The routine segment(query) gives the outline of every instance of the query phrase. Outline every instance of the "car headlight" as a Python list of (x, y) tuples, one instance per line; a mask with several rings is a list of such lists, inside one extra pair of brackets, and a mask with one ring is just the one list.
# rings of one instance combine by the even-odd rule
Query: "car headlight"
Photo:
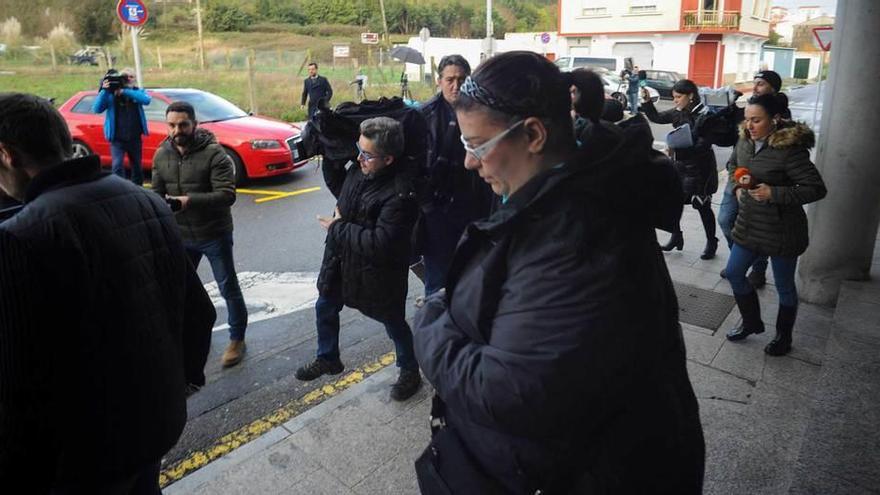
[(281, 142), (274, 140), (252, 140), (251, 143), (252, 149), (258, 150), (279, 149), (282, 147)]

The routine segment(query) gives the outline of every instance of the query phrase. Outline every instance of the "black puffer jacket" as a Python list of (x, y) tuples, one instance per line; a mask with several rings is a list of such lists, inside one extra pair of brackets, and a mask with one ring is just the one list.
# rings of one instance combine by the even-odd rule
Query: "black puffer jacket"
[(370, 317), (381, 319), (403, 315), (407, 291), (410, 239), (417, 212), (415, 197), (408, 192), (408, 181), (399, 179), (395, 163), (370, 176), (364, 175), (357, 163), (352, 163), (347, 172), (338, 166), (329, 168), (346, 174), (337, 198), (342, 219), (332, 223), (326, 238), (324, 256), (318, 280), (318, 289), (323, 294), (341, 292), (344, 303)]
[(11, 493), (48, 493), (50, 487), (71, 489), (70, 493), (89, 493), (97, 480), (111, 481), (157, 461), (176, 443), (186, 421), (185, 383), (205, 384), (203, 371), (216, 313), (184, 251), (172, 213), (159, 197), (122, 179), (101, 172), (97, 156), (67, 162), (40, 172), (29, 186), (24, 208), (15, 216), (0, 225), (0, 483)]
[(771, 186), (772, 196), (769, 201), (759, 202), (747, 194), (741, 194), (739, 200), (739, 210), (733, 231), (733, 238), (736, 243), (765, 255), (792, 257), (798, 256), (806, 250), (808, 243), (807, 219), (802, 205), (823, 199), (827, 191), (821, 176), (810, 160), (809, 151), (815, 144), (815, 134), (804, 124), (784, 120), (781, 128), (772, 133), (768, 138), (765, 146), (755, 153), (755, 145), (744, 128), (734, 153), (727, 166), (730, 177), (738, 166), (748, 168), (755, 184), (763, 183)]
[(414, 333), (416, 354), (424, 373), (447, 406), (447, 422), (457, 430), (479, 467), (511, 493), (546, 493), (696, 494), (701, 492), (704, 446), (696, 399), (688, 378), (676, 297), (646, 209), (653, 207), (640, 193), (621, 195), (613, 184), (637, 184), (639, 165), (624, 158), (625, 141), (612, 150), (594, 146), (585, 157), (534, 177), (487, 220), (469, 225), (452, 262), (446, 294), (435, 293), (417, 316)]
[(152, 185), (153, 191), (164, 197), (165, 193), (174, 196), (190, 196), (188, 209), (175, 213), (183, 238), (188, 241), (201, 242), (213, 240), (233, 231), (231, 208), (236, 198), (232, 160), (210, 131), (198, 127), (195, 132), (194, 141), (185, 154), (181, 155), (173, 145), (170, 139), (166, 139), (158, 149), (153, 160)]
[(681, 178), (684, 197), (683, 203), (691, 203), (692, 196), (709, 196), (715, 193), (718, 187), (718, 177), (716, 160), (710, 141), (704, 136), (703, 127), (706, 117), (700, 113), (703, 107), (701, 103), (692, 110), (678, 110), (674, 108), (658, 113), (652, 102), (648, 101), (641, 107), (648, 119), (655, 123), (662, 124), (671, 124), (677, 128), (687, 123), (691, 129), (694, 146), (690, 148), (672, 150), (672, 155), (677, 172)]

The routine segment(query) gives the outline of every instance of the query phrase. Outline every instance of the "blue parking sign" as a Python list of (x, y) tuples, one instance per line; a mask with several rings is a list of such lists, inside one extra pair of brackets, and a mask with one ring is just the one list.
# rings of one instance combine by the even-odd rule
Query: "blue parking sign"
[(120, 20), (125, 24), (136, 27), (141, 26), (148, 20), (148, 12), (146, 7), (142, 0), (119, 0), (117, 7), (117, 14)]

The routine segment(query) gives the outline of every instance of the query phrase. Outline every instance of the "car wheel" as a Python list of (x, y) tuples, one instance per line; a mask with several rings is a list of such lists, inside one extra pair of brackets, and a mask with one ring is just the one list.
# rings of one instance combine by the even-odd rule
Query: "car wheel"
[(246, 183), (248, 179), (247, 172), (240, 157), (231, 149), (224, 147), (224, 149), (232, 161), (233, 165), (234, 182), (236, 186), (240, 186)]
[(92, 155), (94, 154), (92, 150), (83, 142), (79, 140), (73, 140), (72, 147), (72, 158), (80, 158)]
[(625, 108), (627, 108), (627, 99), (625, 95), (621, 93), (617, 92), (619, 93), (614, 93), (610, 96), (616, 100)]

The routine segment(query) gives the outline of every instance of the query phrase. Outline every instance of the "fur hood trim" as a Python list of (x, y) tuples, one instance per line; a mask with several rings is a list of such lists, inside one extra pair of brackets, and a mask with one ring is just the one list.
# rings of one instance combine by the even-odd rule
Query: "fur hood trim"
[[(786, 121), (777, 130), (770, 134), (768, 140), (768, 144), (771, 148), (782, 149), (794, 147), (802, 147), (809, 149), (815, 146), (815, 134), (805, 123), (792, 121)], [(748, 132), (745, 121), (741, 126), (740, 135), (743, 139), (751, 139)]]

